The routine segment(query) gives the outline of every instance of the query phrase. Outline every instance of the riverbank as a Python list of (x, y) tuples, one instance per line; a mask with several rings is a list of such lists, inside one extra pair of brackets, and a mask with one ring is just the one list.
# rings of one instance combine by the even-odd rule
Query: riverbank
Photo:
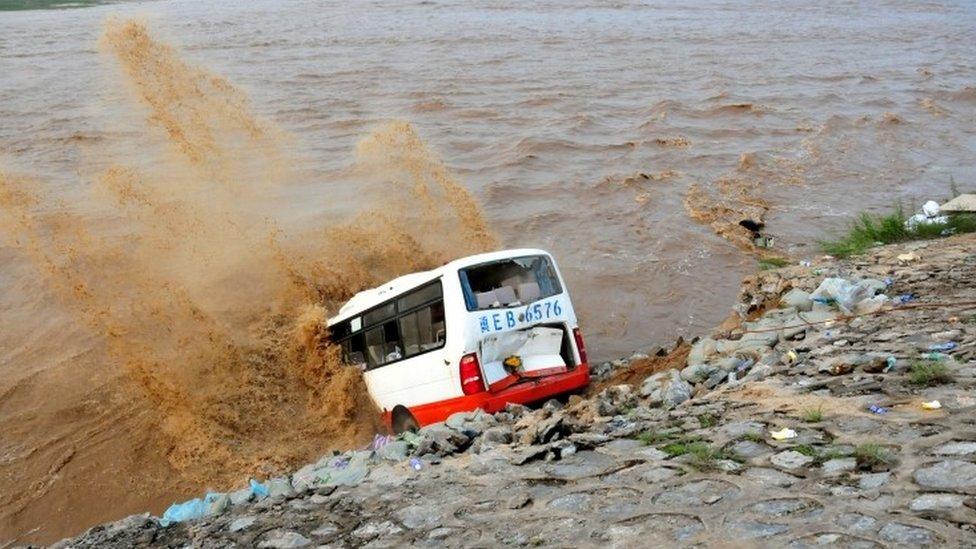
[(944, 239), (885, 246), (846, 260), (829, 259), (760, 272), (746, 279), (731, 317), (708, 337), (598, 367), (597, 393), (530, 410), (516, 405), (499, 414), (459, 414), (412, 437), (376, 441), (372, 450), (325, 457), (288, 477), (209, 499), (206, 518), (163, 527), (157, 519), (144, 514), (97, 527), (58, 546), (85, 547), (178, 546), (187, 545), (290, 547), (315, 544), (392, 546), (533, 545), (617, 546), (717, 544), (827, 546), (961, 545), (974, 536), (976, 481), (976, 396), (976, 235), (962, 235)]

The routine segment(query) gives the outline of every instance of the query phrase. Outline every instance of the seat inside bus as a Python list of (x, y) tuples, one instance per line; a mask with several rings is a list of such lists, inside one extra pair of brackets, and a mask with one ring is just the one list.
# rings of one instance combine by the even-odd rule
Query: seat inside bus
[(539, 299), (553, 295), (561, 291), (558, 279), (555, 274), (550, 261), (545, 256), (531, 256), (507, 259), (487, 264), (479, 265), (462, 270), (461, 277), (469, 309), (486, 309), (496, 307), (504, 307), (530, 303)]

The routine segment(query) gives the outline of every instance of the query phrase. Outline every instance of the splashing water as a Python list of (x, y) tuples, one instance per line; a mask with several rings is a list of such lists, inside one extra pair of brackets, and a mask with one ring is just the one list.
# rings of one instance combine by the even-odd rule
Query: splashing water
[[(356, 174), (407, 200), (401, 213), (366, 211), (343, 224), (333, 223), (299, 234), (286, 234), (263, 207), (272, 186), (287, 184), (295, 178), (287, 135), (253, 114), (245, 95), (223, 78), (183, 61), (176, 49), (155, 39), (141, 21), (109, 20), (100, 46), (114, 60), (145, 124), (139, 139), (145, 142), (144, 158), (120, 158), (107, 146), (102, 156), (115, 160), (91, 176), (88, 201), (65, 204), (61, 197), (46, 194), (40, 181), (0, 168), (0, 225), (19, 261), (28, 262), (65, 309), (80, 320), (113, 369), (102, 394), (118, 405), (71, 417), (58, 402), (41, 409), (32, 425), (43, 428), (46, 422), (91, 421), (116, 453), (142, 447), (161, 454), (184, 486), (229, 488), (250, 476), (267, 476), (316, 457), (329, 448), (362, 443), (381, 427), (358, 370), (341, 367), (338, 350), (327, 341), (326, 312), (358, 291), (407, 272), (434, 267), (458, 255), (488, 250), (498, 245), (474, 201), (407, 122), (392, 122), (363, 139), (356, 151)], [(46, 492), (21, 480), (18, 493), (4, 499), (6, 518), (37, 522)], [(62, 517), (52, 535), (143, 508), (138, 494), (121, 506)], [(24, 445), (75, 444), (55, 475), (66, 475), (98, 452), (87, 450), (81, 440), (47, 441), (39, 434), (23, 438)], [(86, 370), (75, 365), (62, 376), (76, 387), (74, 400), (90, 397)], [(97, 486), (120, 471), (98, 470), (84, 481)], [(139, 460), (131, 459), (134, 486), (143, 486)], [(16, 383), (8, 392), (43, 391), (43, 387)], [(119, 495), (107, 488), (98, 494), (107, 501)]]

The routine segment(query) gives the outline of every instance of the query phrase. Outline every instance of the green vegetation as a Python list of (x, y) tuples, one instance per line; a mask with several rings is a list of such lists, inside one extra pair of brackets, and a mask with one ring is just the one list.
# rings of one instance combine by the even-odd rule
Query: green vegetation
[(678, 437), (674, 432), (664, 431), (646, 431), (641, 433), (637, 436), (637, 440), (641, 441), (644, 445), (652, 445), (673, 440)]
[(858, 468), (864, 470), (883, 470), (889, 468), (896, 462), (894, 455), (886, 448), (880, 444), (872, 443), (867, 443), (856, 447), (854, 453), (857, 463)]
[(847, 233), (839, 238), (819, 242), (823, 251), (836, 257), (847, 257), (864, 253), (870, 248), (880, 244), (887, 244), (911, 240), (935, 238), (948, 234), (976, 232), (976, 216), (965, 214), (950, 215), (946, 224), (920, 224), (912, 229), (906, 228), (905, 223), (909, 218), (902, 206), (898, 205), (892, 213), (880, 215), (861, 213), (851, 225)]
[(715, 415), (708, 413), (697, 415), (697, 418), (702, 429), (712, 427), (717, 424), (717, 418)]
[(815, 409), (808, 409), (803, 412), (802, 418), (805, 422), (812, 423), (817, 423), (823, 420), (823, 411), (822, 406)]
[(721, 460), (736, 460), (736, 456), (721, 449), (712, 448), (706, 441), (691, 439), (686, 439), (667, 444), (660, 449), (672, 457), (687, 455), (692, 457), (690, 464), (700, 470), (711, 470), (716, 468), (716, 461)]
[(828, 461), (845, 457), (847, 455), (835, 448), (825, 449), (806, 444), (802, 444), (790, 448), (794, 451), (814, 459), (814, 464), (819, 466)]
[(756, 443), (764, 443), (765, 441), (762, 435), (757, 433), (752, 432), (748, 432), (741, 435), (738, 439), (741, 440), (747, 440)]
[(940, 361), (935, 361), (913, 360), (910, 366), (908, 382), (912, 384), (923, 386), (929, 386), (946, 383), (953, 381), (953, 377), (944, 363)]
[(767, 270), (784, 267), (791, 263), (787, 260), (782, 258), (774, 257), (770, 257), (768, 258), (760, 259), (758, 262), (758, 266), (760, 270)]

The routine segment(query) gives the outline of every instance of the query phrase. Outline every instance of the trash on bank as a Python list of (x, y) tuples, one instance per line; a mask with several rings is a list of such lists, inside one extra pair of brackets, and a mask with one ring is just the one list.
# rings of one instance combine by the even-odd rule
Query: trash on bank
[(951, 341), (946, 343), (938, 344), (932, 344), (928, 346), (928, 350), (933, 351), (937, 351), (941, 352), (950, 351), (957, 347), (957, 343)]
[(941, 403), (937, 399), (929, 402), (923, 402), (921, 405), (922, 408), (926, 410), (936, 410), (942, 407)]
[[(941, 214), (941, 209), (937, 202), (930, 200), (923, 205), (921, 213), (914, 214), (906, 220), (904, 225), (907, 229), (912, 230), (916, 229), (920, 225), (945, 225), (948, 221), (947, 216)], [(901, 255), (898, 259), (901, 260)]]
[(810, 296), (814, 302), (824, 305), (835, 305), (848, 315), (856, 310), (876, 310), (888, 300), (881, 292), (887, 287), (885, 283), (879, 280), (871, 279), (864, 279), (857, 282), (853, 282), (843, 278), (825, 278), (814, 292)]
[(420, 459), (416, 457), (414, 457), (410, 459), (410, 466), (416, 471), (420, 471), (422, 468), (422, 463)]
[(789, 428), (785, 428), (778, 431), (770, 431), (770, 436), (775, 440), (786, 440), (795, 438), (798, 435), (795, 431)]
[(887, 413), (889, 410), (886, 408), (872, 404), (868, 406), (868, 410), (873, 413), (876, 414), (881, 415)]
[(172, 504), (164, 513), (160, 521), (161, 526), (166, 527), (172, 524), (220, 514), (224, 512), (230, 504), (228, 495), (221, 493), (209, 493), (203, 498), (197, 498), (185, 502)]

